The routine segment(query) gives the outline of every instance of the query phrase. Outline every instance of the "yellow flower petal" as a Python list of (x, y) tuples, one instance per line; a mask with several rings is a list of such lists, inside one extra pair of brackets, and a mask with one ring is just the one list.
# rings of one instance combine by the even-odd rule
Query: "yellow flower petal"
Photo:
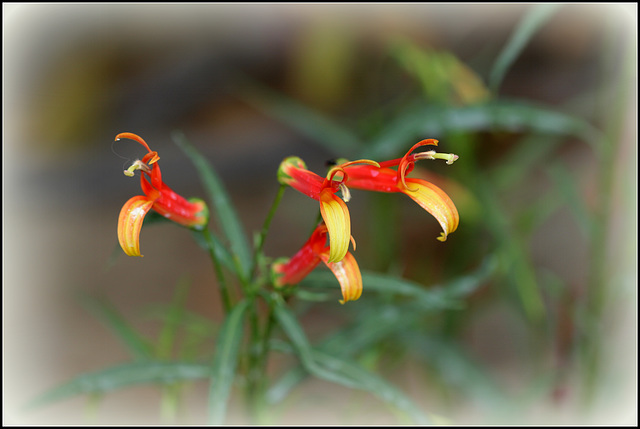
[(328, 262), (329, 257), (325, 254), (321, 255), (321, 257), (327, 266), (333, 273), (338, 280), (341, 287), (343, 298), (339, 303), (343, 304), (348, 301), (358, 300), (361, 295), (363, 287), (361, 273), (358, 265), (355, 259), (351, 253), (347, 252), (343, 259), (338, 262)]
[(409, 196), (423, 208), (437, 219), (443, 230), (438, 240), (445, 241), (449, 233), (454, 232), (457, 228), (459, 220), (458, 212), (453, 202), (445, 192), (435, 185), (424, 180), (418, 179), (406, 179), (408, 187), (399, 186), (402, 192)]
[(332, 190), (327, 188), (321, 191), (320, 196), (320, 208), (322, 217), (328, 230), (330, 251), (329, 253), (328, 262), (337, 262), (343, 259), (347, 253), (350, 240), (351, 240), (350, 217), (348, 209), (345, 202), (334, 194)]
[(154, 201), (144, 196), (137, 196), (128, 200), (122, 208), (119, 216), (118, 227), (118, 237), (120, 245), (124, 252), (130, 256), (141, 256), (139, 246), (139, 237), (144, 218), (153, 205)]

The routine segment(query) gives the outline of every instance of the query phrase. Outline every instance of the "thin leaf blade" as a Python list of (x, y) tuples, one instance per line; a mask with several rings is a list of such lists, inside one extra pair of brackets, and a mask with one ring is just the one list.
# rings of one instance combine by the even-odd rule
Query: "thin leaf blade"
[(362, 145), (358, 137), (331, 119), (314, 110), (302, 104), (250, 81), (246, 81), (243, 86), (245, 91), (237, 93), (245, 102), (275, 119), (285, 123), (333, 152), (342, 156), (356, 153)]
[(132, 325), (128, 323), (115, 307), (104, 298), (100, 299), (89, 297), (83, 297), (82, 302), (86, 309), (93, 314), (112, 330), (116, 336), (125, 346), (134, 358), (139, 359), (147, 359), (152, 357), (153, 351), (150, 343), (143, 338), (135, 329)]
[(559, 7), (559, 4), (541, 4), (533, 6), (518, 25), (515, 31), (498, 57), (490, 73), (490, 87), (495, 94), (508, 69), (515, 61), (526, 45), (532, 37), (548, 20)]
[(252, 258), (248, 240), (232, 202), (221, 180), (213, 167), (209, 162), (187, 139), (182, 132), (174, 132), (172, 135), (174, 141), (183, 151), (194, 164), (202, 182), (209, 195), (210, 200), (213, 205), (221, 227), (230, 243), (231, 249), (238, 266), (239, 274), (242, 278), (247, 278), (251, 263)]
[(30, 402), (29, 407), (39, 407), (82, 394), (100, 394), (136, 385), (149, 383), (170, 384), (181, 381), (191, 381), (208, 378), (210, 374), (209, 366), (197, 363), (179, 362), (136, 361), (81, 375), (61, 385), (46, 392)]
[(575, 180), (570, 174), (567, 168), (563, 165), (561, 161), (554, 161), (547, 166), (547, 173), (552, 177), (570, 209), (574, 215), (577, 221), (583, 236), (588, 239), (591, 237), (594, 229), (593, 222), (593, 217), (586, 205), (581, 195)]
[(430, 423), (429, 419), (412, 400), (394, 386), (379, 376), (346, 359), (315, 350), (313, 355), (315, 360), (323, 366), (329, 367), (336, 371), (352, 378), (355, 383), (357, 388), (368, 392), (405, 413), (417, 424), (426, 425)]
[[(460, 304), (459, 300), (480, 287), (487, 278), (495, 272), (497, 265), (496, 259), (493, 255), (489, 255), (476, 270), (467, 275), (456, 277), (441, 285), (434, 285), (427, 288), (422, 284), (394, 276), (367, 271), (362, 271), (364, 293), (371, 292), (384, 293), (408, 298), (418, 306), (431, 310), (458, 308)], [(315, 287), (334, 287), (336, 283), (335, 277), (329, 272), (323, 271), (314, 271), (300, 285)]]
[(535, 105), (524, 101), (500, 99), (481, 104), (458, 107), (454, 106), (438, 106), (417, 104), (407, 110), (405, 114), (389, 124), (386, 128), (365, 150), (364, 157), (375, 159), (383, 159), (396, 156), (407, 150), (416, 139), (431, 138), (440, 138), (450, 133), (468, 133), (481, 131), (490, 132), (526, 132), (545, 135), (566, 136), (576, 137), (596, 147), (600, 142), (597, 138), (602, 134), (581, 118), (564, 113), (545, 106)]
[(236, 370), (239, 350), (243, 333), (243, 328), (244, 316), (250, 302), (248, 301), (243, 301), (236, 305), (228, 315), (220, 331), (216, 346), (216, 352), (211, 369), (212, 381), (209, 393), (209, 423), (215, 425), (220, 425), (224, 423), (227, 405)]
[(418, 424), (428, 424), (429, 420), (425, 414), (403, 393), (380, 377), (343, 358), (313, 349), (305, 336), (303, 329), (291, 311), (286, 307), (281, 299), (275, 299), (274, 314), (280, 325), (288, 336), (305, 369), (316, 377), (348, 387), (366, 391), (394, 406), (399, 410), (404, 412)]
[(176, 339), (178, 327), (181, 323), (186, 311), (185, 305), (190, 285), (186, 278), (182, 278), (178, 283), (171, 303), (168, 309), (164, 323), (158, 337), (156, 345), (156, 357), (159, 359), (169, 359), (171, 355)]

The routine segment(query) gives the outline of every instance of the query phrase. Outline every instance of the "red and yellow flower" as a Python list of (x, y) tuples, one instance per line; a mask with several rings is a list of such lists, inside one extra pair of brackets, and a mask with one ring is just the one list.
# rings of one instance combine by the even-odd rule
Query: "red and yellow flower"
[(279, 259), (272, 266), (273, 285), (278, 288), (296, 284), (303, 280), (321, 261), (331, 270), (338, 280), (341, 288), (343, 298), (341, 303), (358, 299), (362, 292), (362, 279), (359, 267), (353, 255), (348, 250), (340, 261), (330, 261), (330, 255), (331, 251), (327, 241), (328, 230), (326, 224), (320, 224), (314, 231), (311, 236), (298, 252), (292, 257), (288, 259)]
[[(412, 152), (419, 147), (427, 145), (437, 145), (438, 141), (433, 139), (426, 139), (415, 144), (402, 158), (381, 162), (377, 168), (370, 165), (349, 165), (344, 168), (346, 178), (344, 182), (346, 186), (357, 189), (381, 192), (401, 192), (409, 196), (424, 209), (437, 219), (443, 230), (438, 240), (445, 241), (448, 235), (457, 229), (459, 221), (459, 215), (454, 203), (444, 191), (432, 183), (422, 179), (405, 177), (413, 170), (416, 161), (424, 159), (445, 159), (449, 165), (458, 159), (458, 155), (439, 153), (432, 151), (420, 152), (413, 154)], [(390, 168), (397, 165), (397, 170)]]
[[(375, 168), (379, 167), (377, 162), (369, 160), (362, 160), (347, 162), (331, 168), (326, 177), (324, 178), (308, 170), (304, 162), (299, 157), (288, 157), (282, 162), (278, 171), (278, 179), (280, 183), (285, 184), (314, 199), (319, 201), (321, 214), (327, 229), (330, 243), (328, 261), (333, 262), (341, 261), (347, 253), (349, 243), (351, 239), (351, 230), (350, 215), (346, 203), (350, 197), (348, 189), (344, 183), (347, 177), (345, 170), (350, 165), (363, 164)], [(335, 195), (340, 189), (342, 198)]]
[(176, 193), (162, 181), (160, 168), (158, 164), (159, 158), (157, 152), (151, 150), (145, 141), (134, 133), (121, 133), (116, 136), (115, 141), (125, 138), (133, 140), (142, 145), (148, 152), (141, 160), (137, 160), (123, 173), (129, 177), (133, 176), (136, 170), (141, 170), (141, 187), (144, 195), (134, 196), (125, 203), (120, 212), (118, 223), (118, 237), (120, 245), (125, 253), (130, 256), (140, 256), (139, 237), (144, 219), (151, 208), (166, 218), (183, 226), (199, 230), (203, 230), (208, 222), (208, 209), (205, 202), (196, 198), (188, 200)]

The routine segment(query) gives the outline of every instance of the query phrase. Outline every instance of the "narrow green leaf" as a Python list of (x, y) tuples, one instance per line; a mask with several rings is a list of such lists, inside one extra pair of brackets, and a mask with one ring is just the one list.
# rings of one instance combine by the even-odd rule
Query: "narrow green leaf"
[(399, 65), (415, 78), (421, 86), (426, 99), (430, 102), (441, 104), (471, 104), (488, 100), (489, 92), (481, 78), (470, 68), (450, 52), (427, 48), (417, 45), (414, 41), (403, 38), (399, 38), (391, 42), (390, 54), (398, 60)]
[(529, 205), (513, 216), (516, 221), (516, 227), (525, 237), (530, 236), (531, 233), (541, 227), (544, 222), (561, 207), (565, 204), (564, 198), (559, 195), (560, 193), (555, 189), (550, 189), (549, 191), (531, 201)]
[(74, 396), (82, 394), (100, 394), (134, 385), (152, 383), (169, 384), (182, 381), (205, 379), (210, 376), (210, 369), (208, 365), (193, 363), (177, 362), (138, 361), (105, 369), (95, 372), (81, 375), (47, 392), (33, 400), (28, 407), (38, 407)]
[(587, 239), (591, 239), (593, 228), (593, 218), (588, 209), (580, 193), (575, 180), (570, 175), (566, 167), (561, 164), (561, 162), (556, 160), (550, 163), (547, 167), (547, 172), (554, 180), (563, 196), (567, 204), (577, 221), (583, 235)]
[(284, 400), (293, 389), (303, 380), (308, 377), (308, 372), (301, 366), (296, 366), (288, 371), (270, 387), (266, 393), (266, 402), (271, 405), (276, 404)]
[[(373, 159), (382, 159), (398, 156), (419, 140), (426, 138), (443, 138), (446, 134), (483, 131), (490, 132), (527, 132), (547, 135), (570, 136), (576, 137), (595, 146), (602, 143), (597, 138), (602, 134), (582, 119), (542, 106), (538, 106), (522, 101), (501, 99), (482, 104), (459, 107), (451, 106), (434, 106), (418, 104), (411, 107), (395, 121), (391, 122), (379, 136), (365, 150), (364, 156)], [(444, 151), (446, 142), (441, 142)]]
[(416, 330), (402, 333), (397, 337), (413, 355), (419, 357), (424, 364), (425, 368), (433, 368), (435, 373), (445, 385), (455, 388), (469, 395), (478, 402), (490, 404), (493, 409), (504, 406), (508, 398), (506, 394), (489, 374), (488, 370), (479, 362), (475, 360), (454, 340), (426, 335)]
[(104, 298), (99, 299), (87, 296), (82, 298), (82, 302), (86, 309), (93, 314), (112, 330), (118, 339), (123, 343), (134, 358), (141, 359), (146, 359), (152, 357), (152, 347), (149, 342), (142, 338), (135, 328), (128, 323), (117, 310), (117, 309)]
[(287, 308), (280, 297), (274, 299), (274, 314), (280, 325), (291, 341), (293, 346), (305, 369), (314, 376), (347, 387), (367, 391), (391, 405), (404, 412), (418, 424), (428, 424), (428, 419), (411, 400), (389, 383), (376, 375), (343, 358), (313, 349), (307, 339), (303, 329), (291, 311)]
[(178, 283), (176, 289), (161, 330), (156, 345), (156, 357), (161, 360), (170, 358), (179, 325), (181, 324), (185, 313), (185, 304), (189, 289), (189, 282), (183, 277)]
[(335, 373), (320, 366), (315, 361), (314, 356), (314, 352), (306, 336), (302, 327), (293, 314), (286, 306), (283, 300), (279, 297), (273, 297), (274, 305), (274, 316), (283, 330), (291, 341), (302, 364), (307, 371), (319, 378), (349, 387), (356, 387), (355, 383), (351, 381), (349, 377), (345, 377), (340, 374)]
[[(235, 270), (235, 266), (232, 257), (228, 251), (225, 247), (215, 235), (210, 231), (212, 247), (216, 257), (219, 262), (227, 268), (233, 271)], [(191, 230), (193, 238), (200, 247), (206, 251), (210, 251), (210, 246), (209, 242), (205, 239), (201, 231), (197, 231)]]
[[(350, 326), (341, 329), (322, 341), (317, 347), (319, 351), (344, 358), (353, 357), (360, 351), (398, 332), (402, 332), (407, 326), (415, 322), (416, 312), (409, 315), (405, 314), (396, 306), (387, 306), (382, 308), (375, 307), (358, 316), (359, 320)], [(297, 366), (290, 370), (272, 385), (267, 393), (267, 402), (274, 404), (285, 398), (290, 391), (307, 377), (309, 373), (303, 370), (303, 366)], [(280, 343), (275, 343), (271, 346), (283, 350)]]
[(335, 153), (344, 156), (356, 153), (361, 146), (359, 138), (332, 120), (296, 101), (251, 81), (245, 81), (243, 85), (243, 91), (238, 94), (243, 100), (255, 108), (276, 119), (285, 123)]
[(460, 306), (460, 303), (452, 300), (444, 293), (442, 289), (428, 288), (421, 284), (409, 280), (387, 275), (370, 272), (362, 272), (363, 286), (368, 291), (375, 291), (381, 293), (388, 293), (406, 296), (416, 300), (416, 304), (427, 309), (436, 309), (455, 308)]
[(231, 200), (222, 182), (214, 169), (207, 159), (187, 140), (183, 133), (175, 131), (172, 135), (173, 140), (180, 147), (193, 163), (196, 168), (205, 188), (209, 194), (209, 198), (214, 207), (213, 213), (216, 213), (221, 227), (230, 243), (232, 252), (236, 261), (239, 265), (239, 274), (241, 278), (247, 278), (249, 270), (251, 266), (251, 254), (248, 240)]
[[(442, 285), (434, 285), (427, 287), (419, 283), (389, 275), (365, 271), (362, 271), (363, 287), (363, 293), (374, 292), (390, 294), (410, 298), (415, 305), (427, 309), (446, 309), (457, 308), (461, 305), (459, 300), (477, 288), (493, 273), (496, 268), (495, 258), (489, 255), (476, 271), (468, 275), (457, 277)], [(335, 288), (337, 286), (335, 278), (329, 271), (313, 271), (301, 284), (303, 286)]]
[(228, 314), (220, 330), (218, 339), (216, 343), (216, 351), (211, 369), (212, 373), (212, 381), (209, 393), (209, 423), (215, 425), (222, 425), (225, 419), (227, 404), (234, 379), (238, 360), (238, 354), (243, 334), (243, 325), (245, 313), (251, 301), (242, 301), (234, 307), (232, 311)]
[(529, 136), (522, 138), (519, 142), (496, 166), (490, 173), (491, 181), (498, 190), (505, 190), (516, 185), (528, 175), (534, 167), (539, 166), (541, 162), (546, 162), (545, 158), (549, 157), (554, 149), (563, 141), (562, 137), (551, 137)]
[(561, 5), (552, 3), (533, 5), (518, 25), (507, 44), (503, 49), (497, 59), (490, 73), (490, 87), (495, 94), (508, 69), (515, 61), (531, 38), (548, 20)]
[[(214, 348), (216, 338), (219, 324), (213, 321), (208, 317), (202, 315), (195, 312), (184, 310), (180, 322), (180, 328), (184, 334), (181, 340), (177, 356), (180, 360), (187, 361), (195, 361), (202, 355), (209, 356)], [(145, 311), (145, 317), (151, 320), (158, 320), (167, 323), (170, 311), (170, 306), (166, 304), (158, 304), (150, 307)]]
[(337, 331), (321, 342), (318, 350), (341, 357), (353, 357), (379, 343), (404, 331), (426, 314), (422, 310), (407, 311), (406, 306), (393, 303), (380, 305), (372, 304), (359, 313), (356, 320), (351, 325)]
[(415, 424), (426, 425), (430, 423), (429, 419), (412, 400), (394, 386), (382, 378), (366, 370), (360, 366), (346, 359), (315, 350), (313, 355), (314, 359), (323, 366), (330, 368), (337, 373), (341, 373), (352, 378), (356, 384), (356, 388), (367, 391), (387, 403), (393, 406), (398, 410), (405, 413)]
[(486, 225), (493, 235), (498, 245), (497, 251), (500, 260), (504, 265), (513, 285), (516, 289), (525, 312), (530, 320), (535, 323), (540, 323), (544, 319), (546, 310), (541, 292), (538, 287), (534, 268), (528, 255), (528, 251), (521, 235), (514, 228), (512, 220), (507, 215), (496, 195), (492, 192), (487, 180), (481, 177), (477, 177), (473, 185), (485, 212), (484, 218), (487, 219)]

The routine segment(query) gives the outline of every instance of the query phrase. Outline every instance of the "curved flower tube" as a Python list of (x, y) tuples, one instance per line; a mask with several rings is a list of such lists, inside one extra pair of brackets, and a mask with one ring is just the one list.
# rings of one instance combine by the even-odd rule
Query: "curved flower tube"
[[(417, 143), (401, 158), (379, 163), (380, 169), (369, 165), (349, 166), (345, 168), (347, 178), (346, 183), (350, 188), (381, 192), (401, 192), (409, 196), (424, 209), (436, 218), (443, 230), (438, 240), (445, 241), (448, 235), (457, 229), (459, 221), (459, 215), (454, 203), (444, 191), (435, 185), (425, 180), (416, 178), (406, 178), (407, 174), (412, 171), (416, 161), (423, 159), (445, 159), (449, 165), (458, 159), (458, 155), (438, 153), (434, 151), (422, 152), (411, 154), (416, 148), (427, 145), (437, 145), (438, 141), (433, 139), (427, 139)], [(398, 166), (397, 171), (389, 167)]]
[(160, 168), (157, 163), (160, 158), (156, 152), (151, 150), (145, 141), (134, 133), (121, 133), (116, 136), (115, 141), (125, 138), (133, 140), (137, 142), (147, 149), (148, 153), (141, 160), (137, 160), (123, 173), (129, 177), (133, 176), (136, 170), (141, 170), (141, 187), (144, 195), (133, 197), (127, 201), (120, 211), (118, 226), (118, 237), (121, 248), (128, 256), (140, 256), (139, 237), (144, 218), (151, 208), (166, 218), (183, 226), (198, 230), (203, 230), (208, 222), (209, 213), (205, 202), (199, 199), (192, 199), (188, 200), (176, 193), (162, 181)]
[[(350, 197), (348, 189), (345, 185), (347, 178), (346, 167), (356, 164), (364, 164), (368, 166), (379, 167), (377, 162), (369, 160), (361, 160), (346, 162), (332, 168), (324, 178), (308, 170), (304, 162), (299, 157), (287, 157), (280, 165), (278, 172), (278, 179), (281, 184), (288, 185), (302, 193), (320, 202), (320, 211), (328, 232), (330, 242), (328, 259), (329, 263), (341, 261), (347, 253), (349, 243), (351, 239), (351, 228), (350, 215), (346, 203)], [(339, 189), (342, 194), (342, 199), (335, 194)]]
[(340, 284), (343, 298), (339, 303), (356, 300), (362, 295), (362, 279), (359, 267), (353, 255), (348, 251), (340, 261), (330, 262), (330, 246), (326, 245), (328, 230), (326, 225), (320, 224), (314, 231), (309, 239), (293, 257), (277, 260), (272, 266), (272, 276), (275, 287), (280, 288), (290, 285), (295, 285), (304, 279), (322, 261), (333, 272)]

